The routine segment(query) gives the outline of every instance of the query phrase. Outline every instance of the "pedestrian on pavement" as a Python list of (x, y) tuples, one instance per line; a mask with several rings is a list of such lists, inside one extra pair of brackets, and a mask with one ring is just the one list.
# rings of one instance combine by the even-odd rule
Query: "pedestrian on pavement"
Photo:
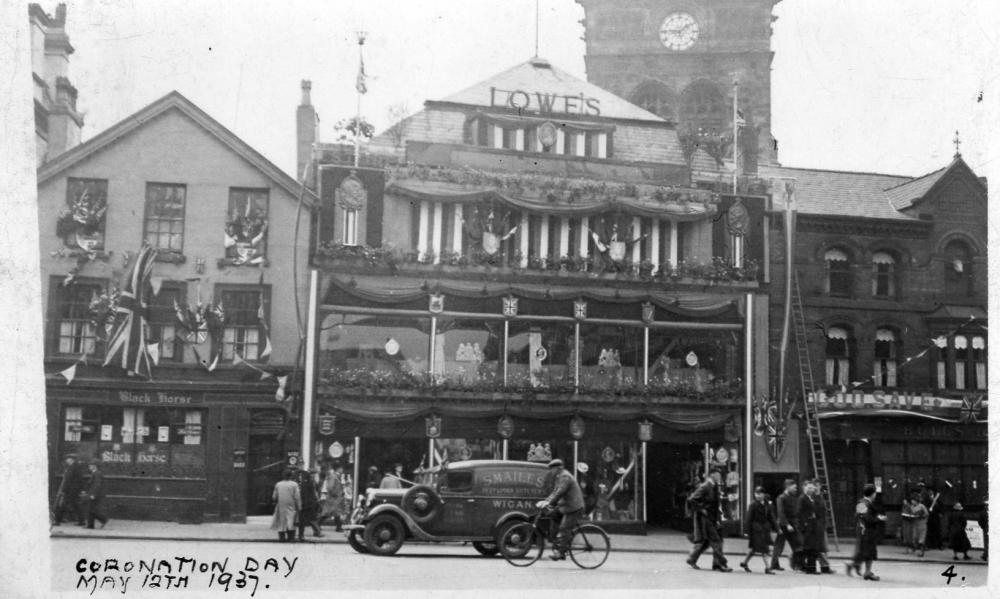
[(985, 500), (983, 508), (980, 512), (978, 523), (983, 532), (984, 542), (984, 549), (981, 558), (984, 561), (988, 561), (989, 530), (988, 523), (988, 500)]
[(555, 508), (558, 515), (558, 532), (550, 559), (555, 560), (560, 560), (564, 559), (569, 546), (570, 536), (583, 514), (585, 504), (582, 490), (573, 475), (565, 469), (563, 461), (559, 458), (551, 460), (548, 464), (550, 485), (545, 488), (550, 492), (548, 496), (536, 504), (537, 509)]
[(803, 571), (807, 574), (819, 574), (817, 567), (818, 556), (824, 551), (825, 521), (825, 515), (818, 500), (817, 485), (811, 480), (805, 482), (803, 492), (798, 501), (797, 515), (802, 539), (801, 551), (803, 560)]
[(798, 486), (796, 481), (792, 479), (786, 479), (784, 483), (785, 490), (776, 499), (776, 505), (778, 529), (771, 561), (771, 569), (777, 571), (785, 570), (780, 565), (779, 559), (787, 542), (790, 553), (789, 559), (790, 569), (795, 570), (800, 569), (800, 551), (801, 543), (797, 523), (797, 495)]
[(91, 476), (86, 494), (87, 504), (87, 515), (86, 519), (87, 523), (87, 528), (94, 529), (94, 525), (95, 519), (100, 522), (100, 528), (104, 528), (109, 519), (105, 514), (103, 508), (105, 493), (103, 482), (103, 475), (98, 462), (94, 461), (89, 464), (89, 469)]
[(821, 540), (821, 548), (816, 557), (819, 565), (821, 574), (835, 574), (830, 565), (827, 555), (828, 551), (828, 537), (826, 528), (828, 524), (827, 517), (827, 506), (822, 491), (822, 482), (818, 479), (813, 479), (813, 484), (816, 490), (814, 498), (817, 504), (817, 508), (823, 519), (823, 532)]
[(299, 487), (295, 480), (295, 470), (287, 469), (284, 474), (283, 480), (277, 482), (273, 491), (272, 498), (276, 503), (271, 528), (278, 531), (279, 542), (290, 542), (294, 540), (296, 516), (301, 508), (301, 497)]
[(948, 519), (948, 530), (949, 544), (954, 555), (953, 559), (958, 560), (958, 554), (962, 552), (964, 560), (972, 560), (968, 553), (971, 548), (971, 543), (966, 532), (966, 528), (968, 520), (964, 512), (964, 507), (960, 502), (956, 502), (953, 507)]
[(319, 522), (319, 494), (311, 472), (303, 468), (299, 474), (298, 484), (301, 501), (301, 510), (299, 514), (297, 526), (299, 542), (304, 541), (304, 530), (307, 525), (312, 528), (314, 537), (323, 537)]
[(745, 571), (750, 572), (749, 563), (752, 557), (756, 554), (761, 555), (765, 568), (764, 573), (774, 575), (774, 571), (770, 568), (768, 559), (772, 542), (771, 532), (777, 530), (777, 524), (773, 514), (770, 510), (763, 487), (757, 486), (754, 492), (754, 498), (749, 505), (746, 515), (744, 529), (749, 538), (749, 548), (745, 559), (739, 564)]
[(380, 488), (381, 477), (377, 466), (372, 465), (368, 468), (368, 472), (366, 482), (366, 488)]
[(327, 471), (322, 488), (323, 518), (333, 518), (336, 532), (342, 532), (343, 519), (345, 512), (345, 495), (343, 482), (342, 478), (343, 474), (343, 465), (336, 463)]
[(927, 526), (928, 510), (920, 501), (920, 497), (919, 493), (913, 493), (910, 498), (910, 510), (912, 517), (911, 539), (909, 541), (917, 553), (918, 557), (923, 557), (925, 550), (925, 540), (927, 532)]
[(402, 476), (403, 468), (402, 464), (398, 462), (394, 464), (393, 472), (387, 470), (380, 483), (379, 487), (383, 489), (402, 489)]
[(926, 548), (931, 549), (938, 550), (942, 549), (943, 540), (942, 535), (942, 523), (943, 505), (941, 501), (941, 493), (932, 487), (928, 487), (926, 494), (923, 495), (923, 502), (928, 509), (927, 532), (925, 540)]
[(700, 569), (697, 562), (702, 553), (711, 546), (713, 556), (712, 570), (726, 572), (732, 571), (727, 564), (727, 560), (723, 552), (723, 543), (719, 530), (721, 512), (720, 505), (720, 493), (721, 473), (717, 470), (712, 470), (702, 484), (698, 486), (688, 499), (689, 506), (693, 521), (693, 533), (692, 540), (695, 545), (686, 562), (690, 566), (695, 569)]
[(910, 553), (917, 550), (913, 542), (914, 514), (914, 507), (912, 501), (907, 497), (903, 502), (901, 508), (900, 544), (904, 547), (904, 553)]
[(871, 570), (872, 562), (877, 559), (877, 546), (880, 535), (880, 524), (886, 520), (886, 516), (878, 512), (875, 504), (876, 486), (870, 483), (865, 485), (862, 498), (856, 506), (856, 515), (857, 527), (855, 548), (852, 562), (847, 564), (847, 574), (851, 575), (852, 570), (861, 577), (860, 565), (864, 561), (865, 569), (863, 576), (865, 580), (879, 581), (879, 578)]
[(57, 493), (54, 514), (54, 525), (59, 526), (67, 513), (71, 514), (77, 525), (86, 526), (81, 501), (81, 496), (84, 491), (85, 484), (83, 466), (77, 459), (77, 455), (71, 453), (66, 456), (64, 463), (64, 468), (61, 482)]

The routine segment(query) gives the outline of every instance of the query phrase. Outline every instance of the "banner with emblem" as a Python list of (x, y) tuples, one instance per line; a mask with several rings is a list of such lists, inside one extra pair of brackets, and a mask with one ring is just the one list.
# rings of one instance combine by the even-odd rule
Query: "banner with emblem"
[(382, 238), (382, 210), (386, 178), (384, 169), (332, 165), (324, 164), (318, 170), (320, 206), (319, 242), (331, 244), (344, 243), (343, 234), (343, 222), (345, 209), (354, 210), (363, 217), (358, 219), (355, 243), (359, 245), (377, 245)]

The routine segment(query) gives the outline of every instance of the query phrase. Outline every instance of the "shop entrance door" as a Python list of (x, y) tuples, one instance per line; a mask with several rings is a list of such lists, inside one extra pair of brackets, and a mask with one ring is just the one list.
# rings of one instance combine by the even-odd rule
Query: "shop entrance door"
[(648, 442), (647, 447), (647, 524), (651, 527), (667, 527), (678, 530), (690, 531), (691, 523), (684, 513), (685, 500), (693, 489), (703, 469), (701, 456), (702, 446), (693, 444), (676, 444), (661, 442)]
[(281, 479), (286, 463), (284, 427), (285, 421), (284, 411), (276, 410), (256, 410), (251, 413), (247, 462), (247, 516), (274, 514), (274, 504), (272, 497), (275, 484)]

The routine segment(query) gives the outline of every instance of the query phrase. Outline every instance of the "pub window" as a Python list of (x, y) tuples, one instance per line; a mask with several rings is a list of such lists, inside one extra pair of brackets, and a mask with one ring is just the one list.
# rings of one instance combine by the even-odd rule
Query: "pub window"
[(246, 360), (258, 360), (264, 348), (266, 339), (263, 328), (269, 317), (269, 292), (266, 287), (251, 286), (244, 288), (230, 288), (221, 290), (218, 296), (226, 314), (221, 351), (222, 359), (231, 360), (237, 355)]
[(55, 325), (56, 337), (55, 352), (62, 354), (91, 355), (95, 354), (97, 345), (97, 332), (92, 320), (90, 307), (91, 301), (103, 291), (103, 284), (75, 281), (69, 285), (63, 285), (62, 278), (52, 278), (51, 292), (55, 297), (56, 321)]
[(185, 223), (186, 185), (163, 183), (147, 183), (146, 190), (144, 229), (144, 240), (152, 247), (165, 252), (182, 253)]
[(834, 296), (850, 296), (851, 293), (852, 281), (850, 261), (847, 253), (839, 248), (830, 248), (824, 255), (827, 271), (826, 290), (829, 295)]
[(846, 328), (838, 327), (831, 327), (827, 330), (826, 347), (825, 380), (827, 385), (834, 385), (845, 386), (849, 385), (851, 376), (851, 340), (849, 332)]
[(178, 335), (175, 304), (183, 306), (187, 303), (186, 294), (182, 285), (175, 283), (163, 283), (158, 294), (153, 295), (150, 300), (148, 314), (150, 341), (158, 344), (159, 356), (161, 360), (178, 361), (183, 360), (181, 340)]
[(938, 336), (933, 341), (932, 353), (933, 377), (937, 389), (945, 389), (948, 387), (947, 380), (947, 357), (948, 339), (944, 336)]
[(872, 295), (878, 297), (891, 298), (895, 296), (896, 292), (895, 278), (896, 260), (892, 255), (886, 252), (876, 252), (872, 258)]
[(881, 387), (896, 387), (898, 383), (898, 376), (897, 372), (899, 351), (899, 342), (894, 331), (890, 329), (882, 328), (876, 330), (876, 338), (874, 350), (874, 369), (875, 385)]
[(227, 234), (236, 242), (226, 247), (226, 258), (245, 259), (249, 256), (266, 256), (267, 232), (267, 225), (269, 210), (269, 189), (231, 188), (229, 194), (227, 225)]

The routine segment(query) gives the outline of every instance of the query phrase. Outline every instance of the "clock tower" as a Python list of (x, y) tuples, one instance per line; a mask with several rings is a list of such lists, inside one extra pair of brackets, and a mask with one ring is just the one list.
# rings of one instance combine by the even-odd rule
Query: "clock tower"
[(771, 64), (773, 56), (770, 45), (773, 6), (781, 0), (576, 0), (585, 10), (586, 67), (589, 81), (625, 98), (675, 124), (686, 150), (701, 146), (719, 159), (731, 157), (734, 81), (738, 83), (738, 103), (740, 116), (746, 123), (740, 130), (740, 154), (744, 170), (752, 172), (758, 163), (768, 164), (777, 162), (776, 142), (771, 135)]

